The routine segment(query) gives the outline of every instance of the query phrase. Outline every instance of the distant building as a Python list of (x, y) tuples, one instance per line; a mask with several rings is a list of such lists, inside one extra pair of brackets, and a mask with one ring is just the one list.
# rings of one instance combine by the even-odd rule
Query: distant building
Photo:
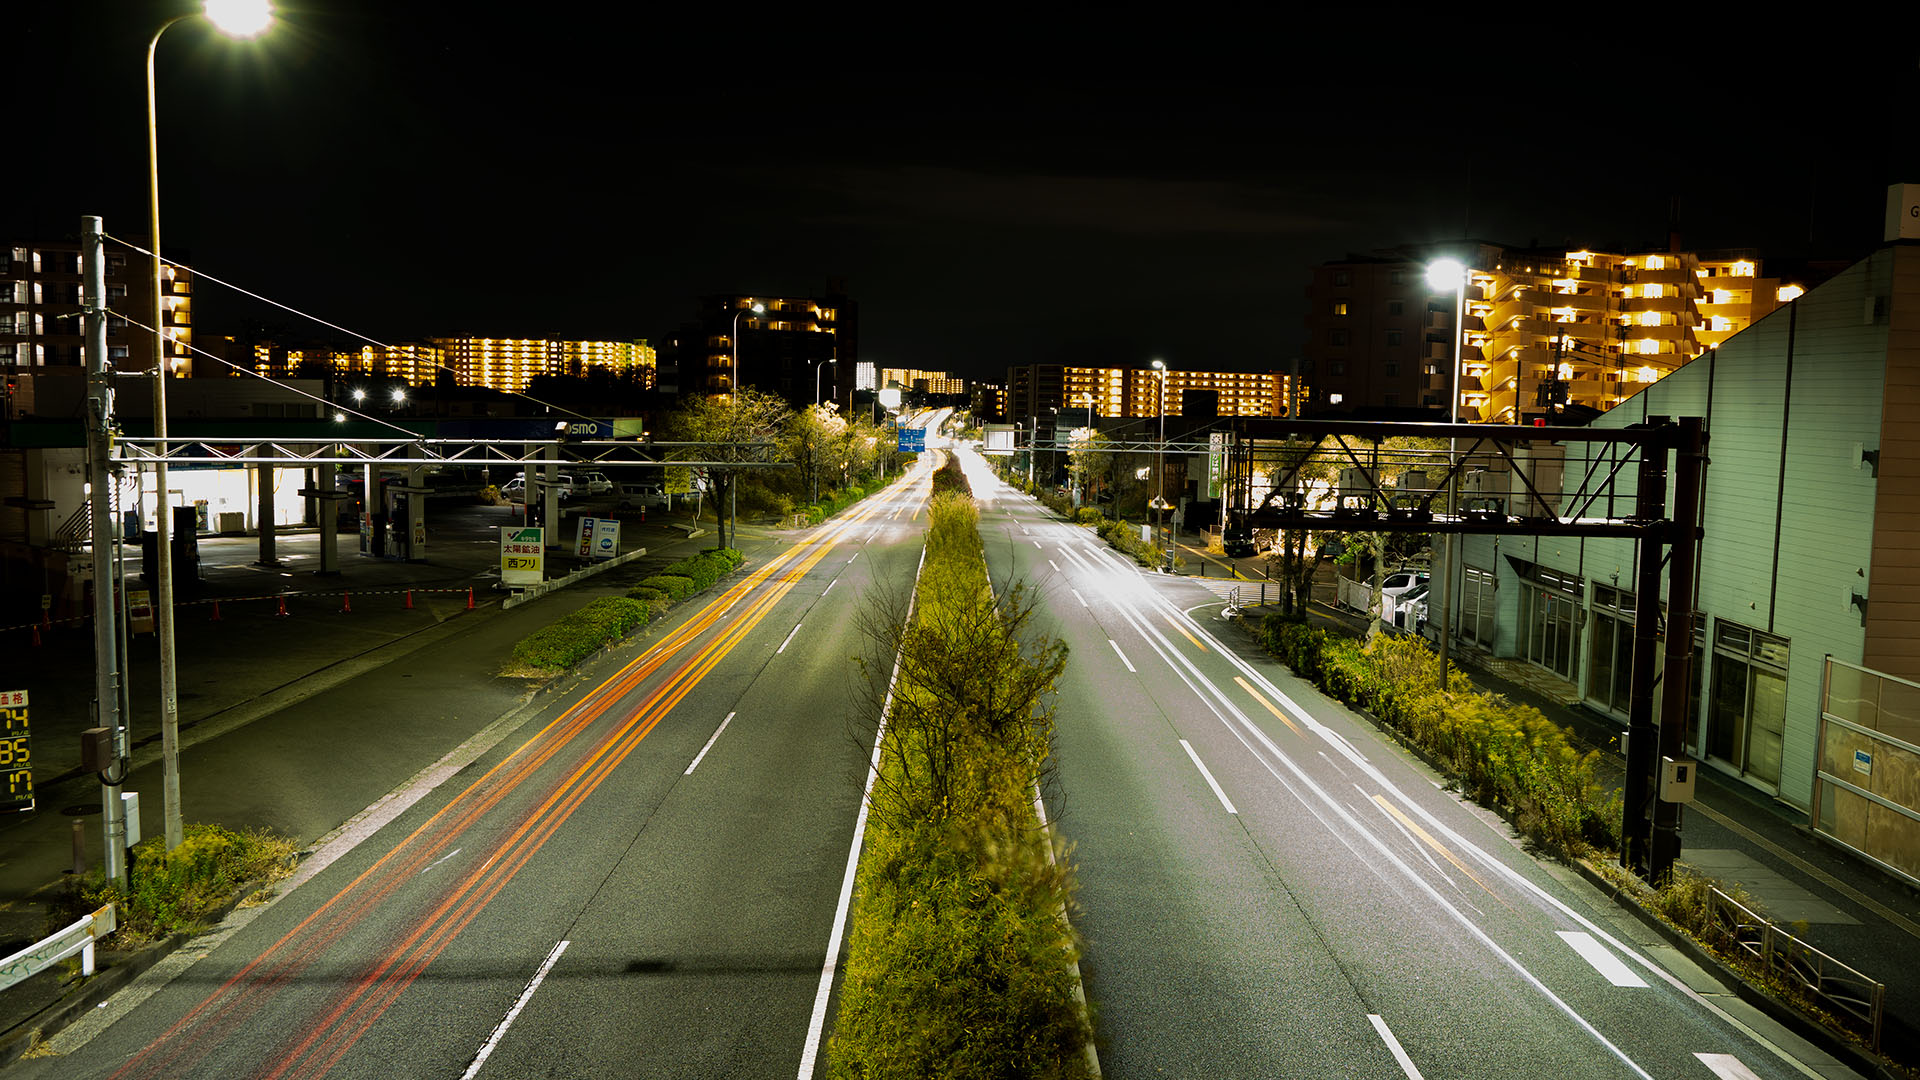
[(872, 391), (880, 388), (875, 365), (871, 362), (861, 361), (854, 364), (855, 376), (853, 389), (858, 390)]
[(1007, 388), (1003, 385), (984, 382), (976, 382), (971, 385), (969, 396), (971, 412), (978, 423), (1005, 423), (1009, 417)]
[(657, 353), (646, 341), (622, 342), (460, 337), (345, 349), (287, 346), (273, 341), (253, 344), (253, 371), (271, 378), (309, 377), (348, 380), (357, 377), (398, 380), (414, 386), (433, 386), (445, 372), (457, 385), (520, 393), (537, 376), (584, 376), (597, 371), (636, 372), (645, 387), (654, 386)]
[[(830, 282), (827, 295), (813, 298), (739, 294), (716, 295), (703, 298), (699, 319), (676, 336), (679, 392), (721, 394), (730, 392), (737, 357), (739, 383), (782, 397), (793, 404), (812, 404), (817, 392), (825, 401), (840, 398), (838, 387), (856, 378), (858, 307), (838, 282)], [(736, 324), (739, 336), (737, 355), (734, 337)], [(751, 310), (756, 303), (764, 309), (757, 314)]]
[(924, 394), (966, 394), (966, 380), (946, 372), (935, 372), (910, 369), (884, 368), (879, 371), (880, 387), (897, 386), (903, 389)]
[[(1007, 418), (1013, 420), (1059, 411), (1066, 413), (1091, 407), (1095, 416), (1116, 417), (1158, 416), (1162, 411), (1161, 376), (1152, 368), (1099, 368), (1058, 365), (1033, 365), (1008, 369)], [(1298, 379), (1279, 372), (1210, 372), (1170, 368), (1165, 376), (1165, 414), (1170, 415), (1285, 417), (1298, 405)]]
[[(0, 366), (27, 368), (70, 366), (83, 369), (85, 331), (81, 314), (81, 247), (77, 241), (18, 241), (0, 250), (7, 258), (0, 266)], [(105, 252), (106, 301), (110, 310), (107, 339), (108, 362), (120, 371), (148, 371), (154, 366), (153, 333), (132, 323), (151, 324), (154, 304), (150, 259), (108, 243)], [(163, 266), (165, 328), (174, 372), (181, 375), (196, 374), (192, 351), (192, 280), (187, 270)]]
[(1307, 340), (1301, 372), (1312, 387), (1311, 407), (1317, 414), (1422, 407), (1444, 418), (1453, 379), (1455, 293), (1434, 291), (1424, 276), (1428, 262), (1446, 255), (1463, 258), (1469, 269), (1459, 389), (1462, 421), (1520, 423), (1553, 408), (1604, 412), (1738, 332), (1803, 290), (1762, 275), (1759, 259), (1750, 252), (1647, 252), (1615, 254), (1585, 250), (1524, 250), (1477, 242), (1463, 251), (1443, 245), (1360, 255), (1318, 267), (1308, 291)]

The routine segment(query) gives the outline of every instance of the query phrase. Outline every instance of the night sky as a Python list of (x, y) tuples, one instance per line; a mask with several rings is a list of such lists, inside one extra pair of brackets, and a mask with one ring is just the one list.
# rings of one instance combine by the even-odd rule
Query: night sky
[[(1920, 51), (1910, 25), (1860, 20), (1823, 39), (1799, 17), (1746, 35), (1673, 23), (1629, 29), (1595, 21), (1628, 14), (1617, 5), (1591, 6), (1589, 24), (1517, 38), (1446, 20), (1404, 21), (1357, 4), (1337, 14), (1202, 8), (1089, 9), (1052, 21), (1021, 9), (595, 4), (524, 6), (289, 0), (266, 36), (234, 44), (195, 18), (166, 32), (158, 62), (163, 237), (199, 269), (383, 340), (462, 334), (657, 340), (690, 316), (698, 295), (728, 291), (815, 296), (838, 277), (861, 306), (861, 360), (998, 379), (1010, 364), (1065, 362), (1255, 370), (1284, 367), (1303, 339), (1304, 291), (1315, 263), (1384, 245), (1457, 238), (1609, 248), (1664, 246), (1674, 198), (1688, 248), (1755, 247), (1767, 258), (1858, 258), (1879, 239), (1886, 184), (1920, 180)], [(130, 239), (147, 233), (143, 63), (152, 29), (195, 4), (137, 0), (13, 0), (5, 24), (14, 93), (1, 211), (8, 238), (66, 237), (89, 212)], [(200, 335), (230, 331), (241, 318), (298, 325), (203, 281), (195, 315)]]

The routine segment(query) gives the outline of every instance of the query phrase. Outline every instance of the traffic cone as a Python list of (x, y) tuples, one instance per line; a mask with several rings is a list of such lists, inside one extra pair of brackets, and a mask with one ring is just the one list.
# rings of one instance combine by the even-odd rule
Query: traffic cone
[(414, 609), (413, 596), (413, 590), (409, 589), (405, 591), (405, 598), (404, 609), (409, 610)]
[(468, 591), (467, 604), (466, 606), (467, 610), (474, 610), (475, 606), (472, 586), (470, 586)]
[(40, 626), (36, 624), (32, 626), (32, 646), (39, 647), (43, 645), (40, 630)]
[(351, 613), (350, 592), (345, 592), (343, 595), (343, 604), (341, 609), (341, 613)]
[(213, 601), (212, 612), (209, 621), (223, 621), (220, 611), (219, 601), (217, 599)]
[(288, 615), (285, 593), (278, 596), (278, 609), (276, 613), (276, 617), (284, 617)]

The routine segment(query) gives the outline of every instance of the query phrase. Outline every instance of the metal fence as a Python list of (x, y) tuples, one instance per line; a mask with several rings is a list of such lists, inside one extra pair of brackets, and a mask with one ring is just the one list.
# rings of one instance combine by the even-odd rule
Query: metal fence
[(1716, 888), (1710, 889), (1712, 922), (1728, 948), (1739, 951), (1812, 1002), (1855, 1026), (1875, 1052), (1879, 1051), (1884, 1006), (1885, 986), (1808, 944)]
[(1825, 664), (1812, 819), (1813, 829), (1914, 885), (1920, 885), (1920, 684), (1828, 657)]

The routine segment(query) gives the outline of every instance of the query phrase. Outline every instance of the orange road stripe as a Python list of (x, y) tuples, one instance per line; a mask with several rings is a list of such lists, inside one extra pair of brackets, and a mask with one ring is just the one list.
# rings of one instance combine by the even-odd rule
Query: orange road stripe
[(1445, 846), (1380, 794), (1374, 794), (1371, 799), (1417, 837), (1438, 852), (1491, 896), (1513, 911), (1509, 904)]
[(1304, 737), (1304, 733), (1297, 727), (1291, 719), (1284, 714), (1272, 703), (1250, 685), (1243, 677), (1236, 675), (1233, 680), (1239, 687), (1258, 701), (1273, 715), (1280, 720), (1297, 735)]
[(1207, 653), (1207, 648), (1171, 615), (1163, 613), (1163, 618), (1178, 632), (1199, 650)]

